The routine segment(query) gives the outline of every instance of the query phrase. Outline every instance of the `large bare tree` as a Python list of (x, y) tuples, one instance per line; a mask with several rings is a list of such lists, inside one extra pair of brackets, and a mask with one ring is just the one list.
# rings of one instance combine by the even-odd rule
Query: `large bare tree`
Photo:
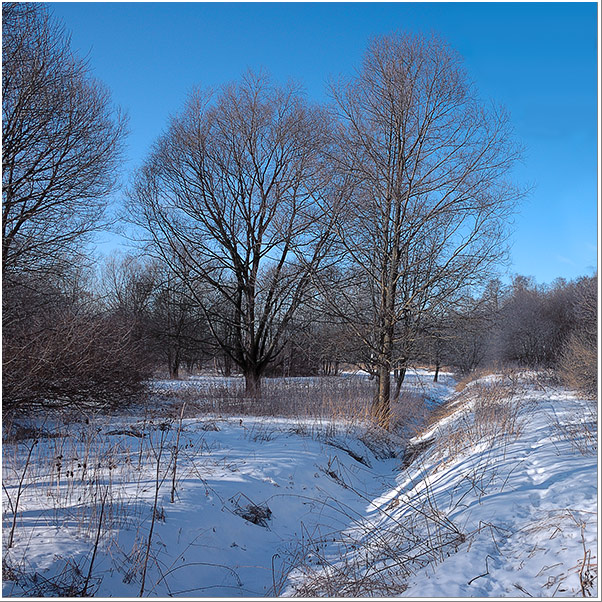
[(203, 311), (214, 338), (245, 376), (247, 393), (258, 395), (262, 373), (281, 351), (284, 335), (295, 313), (310, 292), (313, 274), (318, 270), (329, 249), (332, 217), (325, 218), (324, 198), (331, 188), (322, 155), (327, 139), (328, 118), (326, 112), (307, 103), (300, 88), (293, 84), (282, 87), (273, 84), (267, 76), (248, 73), (241, 81), (214, 92), (194, 92), (182, 114), (174, 119), (135, 181), (130, 194), (136, 223), (145, 230), (148, 247), (191, 285), (189, 289)]
[(347, 279), (336, 303), (352, 323), (369, 356), (368, 363), (378, 380), (373, 410), (385, 426), (389, 421), (391, 392), (390, 372), (408, 359), (423, 313), (450, 299), (466, 286), (475, 285), (504, 254), (507, 222), (519, 193), (506, 179), (519, 155), (505, 111), (480, 103), (456, 53), (436, 36), (396, 34), (372, 40), (356, 77), (333, 84), (332, 93), (340, 122), (338, 133), (339, 152), (332, 158), (343, 181), (351, 184), (348, 203), (338, 229), (338, 245), (348, 264)]
[(43, 5), (28, 3), (2, 3), (2, 245), (3, 379), (4, 409), (20, 410), (27, 406), (60, 404), (105, 403), (139, 391), (146, 369), (138, 364), (130, 327), (93, 306), (79, 276), (89, 234), (101, 226), (109, 192), (113, 189), (125, 126), (123, 117), (112, 105), (108, 91), (92, 77), (87, 64), (72, 52), (68, 35)]
[(106, 199), (116, 180), (116, 168), (125, 127), (123, 117), (113, 108), (108, 91), (90, 75), (88, 65), (71, 51), (68, 35), (41, 4), (7, 3), (2, 6), (2, 183), (3, 202), (2, 223), (2, 271), (4, 279), (15, 273), (56, 270), (72, 262), (74, 254), (80, 250), (86, 234), (97, 228), (104, 213)]

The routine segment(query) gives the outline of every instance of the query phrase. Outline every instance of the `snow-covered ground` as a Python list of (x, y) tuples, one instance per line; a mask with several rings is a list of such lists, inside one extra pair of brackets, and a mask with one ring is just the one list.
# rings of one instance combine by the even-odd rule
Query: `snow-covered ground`
[(427, 468), (431, 491), (441, 511), (461, 529), (467, 540), (458, 551), (440, 564), (426, 567), (411, 579), (406, 595), (475, 597), (531, 596), (535, 597), (597, 595), (597, 447), (594, 439), (598, 436), (590, 403), (560, 389), (539, 390), (528, 387), (517, 394), (519, 436), (491, 442), (487, 440), (459, 454), (448, 463), (435, 453), (428, 455), (398, 480), (397, 492), (412, 497), (410, 481), (421, 470)]
[[(588, 411), (592, 405), (567, 392), (524, 382), (496, 387), (496, 379), (484, 379), (456, 395), (450, 375), (443, 375), (439, 384), (432, 383), (432, 373), (409, 373), (405, 390), (421, 391), (434, 404), (450, 397), (456, 401), (413, 441), (403, 457), (407, 441), (343, 419), (196, 416), (182, 419), (157, 412), (145, 416), (91, 417), (89, 423), (46, 424), (44, 428), (59, 437), (26, 438), (3, 447), (3, 596), (91, 594), (126, 597), (144, 596), (397, 595), (416, 597), (471, 596), (571, 596), (596, 593), (597, 455), (591, 450), (597, 436)], [(14, 506), (18, 505), (12, 547), (8, 549)]]
[(593, 404), (559, 388), (546, 388), (521, 380), (510, 383), (489, 377), (472, 384), (449, 405), (445, 414), (411, 442), (416, 454), (411, 464), (397, 474), (396, 485), (366, 505), (364, 522), (341, 538), (339, 558), (328, 558), (326, 566), (303, 567), (292, 574), (288, 592), (309, 595), (361, 595), (357, 583), (378, 595), (401, 595), (411, 597), (533, 597), (597, 595), (597, 430)]

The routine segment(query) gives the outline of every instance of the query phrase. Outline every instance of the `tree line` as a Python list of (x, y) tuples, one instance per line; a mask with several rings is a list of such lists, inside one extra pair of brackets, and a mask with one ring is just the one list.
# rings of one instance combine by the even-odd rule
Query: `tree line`
[[(156, 142), (125, 193), (123, 217), (137, 242), (137, 252), (90, 267), (86, 246), (93, 231), (106, 227), (106, 199), (115, 186), (127, 122), (104, 88), (71, 50), (68, 37), (43, 6), (3, 4), (3, 389), (9, 405), (121, 401), (140, 392), (144, 380), (161, 363), (173, 378), (184, 367), (212, 364), (225, 374), (242, 373), (248, 396), (260, 396), (262, 377), (277, 374), (336, 374), (343, 363), (362, 367), (375, 378), (374, 415), (385, 426), (408, 365), (420, 361), (467, 371), (493, 359), (542, 366), (557, 364), (559, 347), (576, 350), (588, 337), (583, 328), (590, 291), (587, 279), (544, 290), (519, 277), (508, 291), (492, 280), (507, 251), (509, 219), (524, 192), (511, 181), (512, 168), (521, 155), (507, 113), (499, 106), (481, 101), (457, 54), (441, 37), (397, 33), (372, 39), (354, 76), (331, 81), (329, 104), (310, 103), (299, 84), (278, 85), (267, 74), (248, 72), (238, 81), (215, 90), (196, 89)], [(563, 295), (571, 300), (563, 324), (551, 335), (558, 316), (551, 310), (545, 326), (532, 319), (535, 340), (520, 348), (518, 335), (503, 339), (512, 324), (522, 336), (529, 313)]]

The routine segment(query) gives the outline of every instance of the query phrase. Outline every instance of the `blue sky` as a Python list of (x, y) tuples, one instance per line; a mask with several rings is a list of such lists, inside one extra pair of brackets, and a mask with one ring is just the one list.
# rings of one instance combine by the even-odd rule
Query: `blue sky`
[(516, 216), (509, 272), (533, 276), (541, 283), (593, 273), (597, 263), (597, 3), (101, 3), (52, 3), (51, 9), (72, 34), (72, 46), (87, 57), (95, 75), (110, 87), (115, 102), (128, 112), (131, 126), (123, 177), (142, 163), (152, 143), (165, 129), (169, 115), (180, 111), (192, 86), (218, 86), (238, 78), (247, 68), (268, 70), (278, 81), (294, 78), (305, 85), (309, 98), (325, 101), (328, 76), (351, 73), (358, 64), (370, 37), (396, 30), (439, 32), (464, 56), (466, 68), (483, 97), (503, 103), (511, 113), (517, 136), (526, 148), (524, 163), (516, 171), (516, 182), (535, 185)]

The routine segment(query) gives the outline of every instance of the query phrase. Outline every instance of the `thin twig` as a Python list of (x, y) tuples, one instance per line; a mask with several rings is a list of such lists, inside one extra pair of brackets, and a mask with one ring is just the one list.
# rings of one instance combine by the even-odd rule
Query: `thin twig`
[(102, 525), (105, 506), (108, 493), (108, 487), (103, 494), (101, 505), (100, 514), (95, 541), (93, 549), (93, 552), (88, 571), (87, 575), (82, 592), (82, 596), (86, 596), (88, 586), (92, 573), (94, 563), (99, 544), (101, 534), (102, 530)]

